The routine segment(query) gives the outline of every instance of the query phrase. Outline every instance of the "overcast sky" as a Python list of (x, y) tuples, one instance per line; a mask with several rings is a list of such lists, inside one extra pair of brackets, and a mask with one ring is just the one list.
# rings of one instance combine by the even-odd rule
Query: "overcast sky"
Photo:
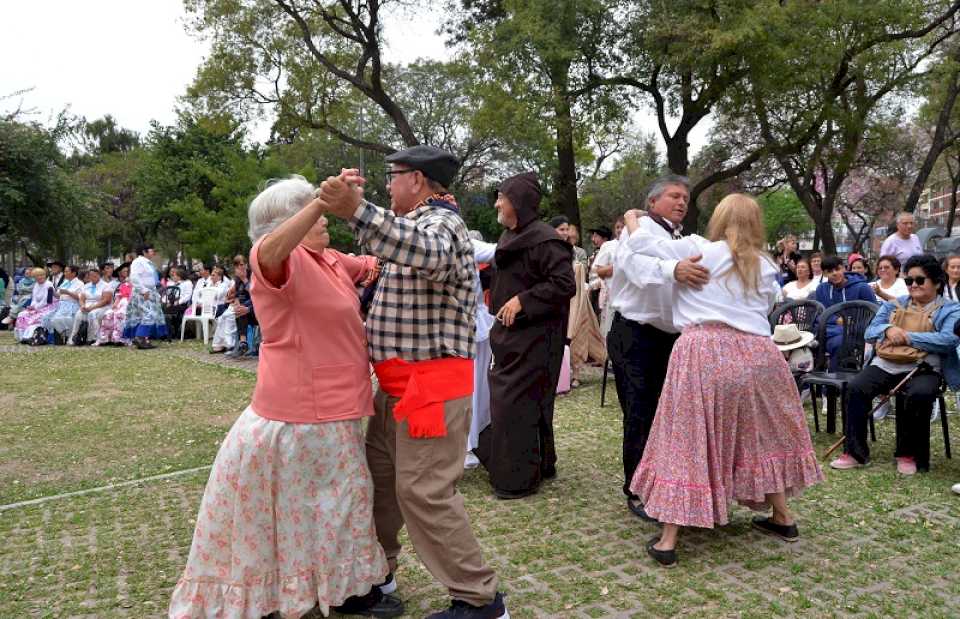
[[(4, 59), (0, 79), (0, 97), (25, 88), (35, 88), (23, 96), (24, 107), (37, 109), (36, 121), (46, 122), (68, 105), (71, 113), (93, 119), (112, 113), (121, 126), (145, 133), (152, 119), (168, 125), (175, 121), (174, 105), (191, 81), (206, 52), (205, 44), (189, 36), (183, 26), (185, 15), (181, 0), (48, 0), (44, 2), (3, 2), (0, 57)], [(385, 20), (386, 54), (393, 62), (410, 62), (418, 57), (443, 58), (445, 50), (442, 38), (437, 33), (437, 12), (394, 15)], [(649, 114), (639, 114), (636, 123), (645, 131), (656, 131)], [(0, 112), (16, 108), (19, 99), (0, 100)], [(692, 139), (696, 149), (703, 140), (702, 131)]]

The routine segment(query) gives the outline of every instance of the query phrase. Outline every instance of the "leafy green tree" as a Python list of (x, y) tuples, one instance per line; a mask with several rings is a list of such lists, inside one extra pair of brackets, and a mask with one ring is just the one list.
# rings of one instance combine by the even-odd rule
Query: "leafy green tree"
[(762, 209), (767, 243), (772, 246), (780, 239), (789, 234), (798, 236), (806, 234), (813, 230), (814, 226), (802, 203), (793, 191), (787, 188), (780, 188), (757, 197)]
[(37, 263), (46, 255), (66, 259), (74, 252), (87, 250), (87, 241), (96, 225), (95, 219), (85, 206), (81, 188), (74, 183), (65, 158), (59, 147), (59, 141), (68, 130), (66, 119), (62, 114), (54, 128), (46, 128), (38, 124), (12, 121), (0, 121), (0, 238), (5, 240), (5, 245), (21, 244), (25, 252)]
[(885, 117), (902, 114), (900, 103), (923, 79), (932, 55), (956, 35), (958, 2), (939, 0), (919, 3), (912, 0), (879, 0), (867, 4), (846, 2), (764, 4), (764, 35), (751, 48), (749, 80), (732, 91), (721, 113), (732, 117), (732, 122), (754, 127), (816, 225), (815, 247), (819, 240), (828, 254), (837, 251), (831, 220), (844, 184), (856, 165), (865, 140), (880, 131)]

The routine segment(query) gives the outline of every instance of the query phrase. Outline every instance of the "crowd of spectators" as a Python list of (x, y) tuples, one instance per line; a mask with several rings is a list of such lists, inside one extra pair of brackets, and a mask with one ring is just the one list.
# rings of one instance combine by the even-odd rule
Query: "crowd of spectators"
[[(255, 342), (257, 321), (248, 288), (249, 270), (244, 256), (238, 255), (233, 259), (229, 277), (222, 265), (204, 264), (193, 270), (182, 264), (170, 264), (160, 272), (152, 263), (153, 248), (145, 245), (139, 258), (130, 253), (118, 268), (111, 262), (90, 266), (65, 265), (55, 259), (44, 266), (21, 266), (11, 278), (6, 272), (0, 273), (0, 329), (11, 329), (18, 343), (35, 345), (100, 346), (135, 346), (139, 348), (153, 348), (148, 340), (158, 338), (168, 340), (179, 335), (185, 316), (200, 315), (201, 293), (208, 288), (215, 290), (213, 324), (215, 334), (212, 352), (232, 357), (257, 355)], [(151, 298), (159, 302), (161, 327), (155, 327), (141, 337), (143, 316), (152, 314)], [(135, 298), (138, 306), (139, 323), (131, 326), (127, 308)], [(4, 303), (8, 287), (10, 291), (9, 303)]]

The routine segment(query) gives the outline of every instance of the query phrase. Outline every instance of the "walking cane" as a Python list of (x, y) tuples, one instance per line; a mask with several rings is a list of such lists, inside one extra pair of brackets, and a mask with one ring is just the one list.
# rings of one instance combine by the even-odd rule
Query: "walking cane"
[[(896, 395), (903, 386), (924, 366), (930, 367), (926, 363), (922, 363), (913, 369), (895, 386), (887, 394), (882, 397), (879, 402), (867, 415), (871, 416), (885, 404), (895, 395)], [(825, 461), (836, 449), (842, 445), (845, 439), (845, 433), (840, 439), (830, 446), (823, 456)]]

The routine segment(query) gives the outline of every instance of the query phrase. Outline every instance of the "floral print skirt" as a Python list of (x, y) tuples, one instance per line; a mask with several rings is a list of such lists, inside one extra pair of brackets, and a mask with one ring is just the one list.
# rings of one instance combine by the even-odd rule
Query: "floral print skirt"
[(644, 454), (632, 480), (631, 490), (642, 498), (647, 513), (664, 523), (711, 528), (728, 522), (731, 499), (753, 509), (768, 510), (765, 494), (784, 492), (789, 496), (824, 479), (814, 452), (798, 391), (785, 359), (769, 337), (749, 334), (725, 325), (689, 326), (677, 341), (670, 358), (666, 380)]
[(142, 292), (134, 291), (131, 296), (127, 309), (123, 329), (123, 338), (130, 339), (135, 337), (154, 338), (165, 338), (168, 332), (165, 318), (160, 301), (159, 295), (155, 291), (151, 290), (148, 298), (144, 298)]
[(19, 313), (16, 319), (14, 329), (14, 336), (17, 341), (22, 341), (30, 339), (33, 335), (36, 328), (42, 326), (45, 318), (56, 311), (58, 303), (54, 302), (36, 310), (28, 306)]
[(384, 581), (389, 569), (376, 535), (372, 516), (373, 487), (365, 456), (364, 438), (360, 419), (312, 424), (285, 423), (261, 418), (249, 406), (231, 428), (217, 455), (202, 499), (186, 569), (174, 590), (168, 614), (172, 619), (207, 618), (257, 619), (278, 610), (286, 617), (299, 617), (319, 604), (323, 615), (350, 596), (365, 594), (376, 584)]

